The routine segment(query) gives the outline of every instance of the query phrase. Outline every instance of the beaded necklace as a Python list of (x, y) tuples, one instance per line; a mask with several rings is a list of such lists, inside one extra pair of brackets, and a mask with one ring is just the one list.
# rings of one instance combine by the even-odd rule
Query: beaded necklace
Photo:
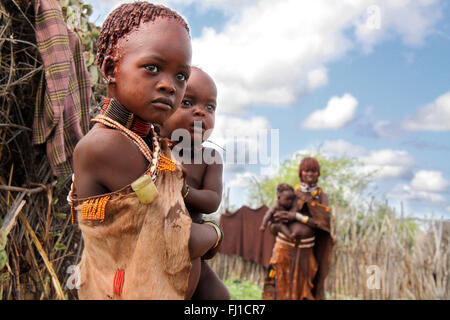
[(160, 148), (159, 139), (155, 131), (151, 127), (152, 135), (152, 142), (153, 152), (152, 154), (148, 146), (142, 138), (137, 134), (129, 129), (128, 129), (118, 122), (109, 118), (109, 117), (100, 114), (95, 118), (90, 121), (100, 123), (104, 125), (118, 130), (128, 138), (132, 142), (137, 146), (151, 165), (148, 173), (152, 178), (153, 182), (156, 178), (159, 158), (160, 158)]
[[(132, 128), (136, 128), (135, 124), (137, 119), (133, 114), (127, 115), (128, 111), (112, 99), (105, 99), (105, 104), (101, 114), (90, 120), (95, 123), (100, 123), (110, 128), (114, 128), (124, 135), (133, 143), (137, 146), (147, 160), (151, 163), (145, 174), (150, 176), (153, 187), (152, 192), (158, 192), (154, 183), (159, 172), (174, 172), (176, 169), (176, 163), (172, 161), (169, 157), (164, 156), (161, 151), (160, 138), (152, 126), (148, 123), (148, 129), (142, 130), (138, 133), (122, 124), (125, 118), (125, 125), (132, 124)], [(98, 220), (103, 221), (105, 217), (105, 210), (106, 204), (111, 196), (107, 195), (102, 197), (94, 197), (83, 202), (81, 215), (82, 219), (89, 220)], [(68, 195), (67, 200), (71, 207), (72, 223), (75, 223), (76, 215), (73, 201), (74, 175), (72, 175), (72, 183), (70, 191)], [(149, 137), (151, 131), (151, 143), (152, 151), (149, 146), (144, 139)], [(138, 128), (146, 128), (147, 124), (141, 120), (144, 125)], [(118, 120), (117, 121), (109, 117), (111, 116)]]
[(319, 187), (316, 185), (310, 187), (308, 184), (302, 183), (300, 185), (300, 190), (305, 193), (310, 193), (317, 189)]
[(151, 127), (151, 123), (146, 122), (134, 114), (129, 111), (113, 98), (105, 98), (100, 114), (107, 117), (112, 120), (119, 123), (124, 127), (132, 131), (138, 135), (142, 138), (145, 138), (150, 133)]

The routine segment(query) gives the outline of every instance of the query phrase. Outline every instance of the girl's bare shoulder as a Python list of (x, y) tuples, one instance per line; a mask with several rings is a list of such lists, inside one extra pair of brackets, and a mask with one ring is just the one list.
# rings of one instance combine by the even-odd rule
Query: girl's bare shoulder
[(75, 148), (74, 152), (74, 156), (108, 156), (116, 151), (118, 146), (122, 147), (131, 143), (127, 138), (118, 131), (101, 126), (95, 125), (78, 143)]
[(130, 157), (136, 157), (139, 153), (137, 147), (125, 136), (117, 130), (112, 129), (96, 124), (78, 143), (74, 151), (74, 166), (79, 166), (83, 167), (88, 166), (94, 168), (99, 164), (103, 165), (108, 164), (114, 165), (115, 164), (120, 165), (120, 163), (129, 161)]

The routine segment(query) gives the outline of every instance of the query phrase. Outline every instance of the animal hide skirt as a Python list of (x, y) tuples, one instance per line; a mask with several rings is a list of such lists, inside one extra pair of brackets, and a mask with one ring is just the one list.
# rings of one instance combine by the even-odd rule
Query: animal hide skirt
[(313, 280), (317, 271), (317, 262), (314, 253), (314, 238), (308, 242), (296, 244), (282, 239), (278, 236), (273, 251), (273, 264), (275, 271), (275, 288), (277, 300), (304, 300), (302, 299), (315, 300), (313, 290), (314, 289)]
[[(187, 289), (191, 263), (188, 246), (190, 234), (191, 219), (185, 207), (181, 192), (183, 183), (181, 167), (177, 166), (175, 172), (165, 172), (158, 175), (155, 182), (159, 195), (151, 204), (142, 204), (129, 185), (119, 191), (86, 199), (73, 199), (73, 207), (82, 233), (84, 248), (79, 266), (81, 279), (78, 295), (80, 299), (184, 299)], [(170, 158), (170, 152), (166, 148), (166, 155)], [(94, 217), (88, 216), (92, 212)], [(100, 216), (94, 216), (100, 212)]]

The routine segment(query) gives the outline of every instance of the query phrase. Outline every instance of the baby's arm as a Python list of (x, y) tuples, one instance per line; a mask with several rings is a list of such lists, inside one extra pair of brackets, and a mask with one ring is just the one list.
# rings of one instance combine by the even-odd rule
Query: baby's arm
[(186, 205), (187, 205), (195, 211), (207, 214), (214, 213), (219, 207), (222, 197), (222, 176), (223, 166), (221, 160), (220, 163), (213, 163), (207, 166), (203, 179), (203, 187), (198, 189), (188, 185), (183, 186), (182, 194), (187, 196), (184, 199)]
[(278, 207), (278, 201), (276, 200), (274, 205), (266, 212), (263, 218), (262, 223), (259, 230), (263, 232), (266, 228), (268, 224), (274, 213)]
[(288, 211), (291, 212), (297, 212), (298, 210), (298, 196), (295, 196), (295, 198), (291, 207)]

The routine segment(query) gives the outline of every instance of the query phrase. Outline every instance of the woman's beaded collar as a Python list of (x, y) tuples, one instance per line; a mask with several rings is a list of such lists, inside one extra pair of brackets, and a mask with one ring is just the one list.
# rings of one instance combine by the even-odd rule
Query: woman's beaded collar
[(318, 186), (316, 185), (310, 187), (308, 184), (300, 183), (299, 187), (301, 191), (302, 192), (307, 193), (311, 193), (317, 189), (318, 189)]

